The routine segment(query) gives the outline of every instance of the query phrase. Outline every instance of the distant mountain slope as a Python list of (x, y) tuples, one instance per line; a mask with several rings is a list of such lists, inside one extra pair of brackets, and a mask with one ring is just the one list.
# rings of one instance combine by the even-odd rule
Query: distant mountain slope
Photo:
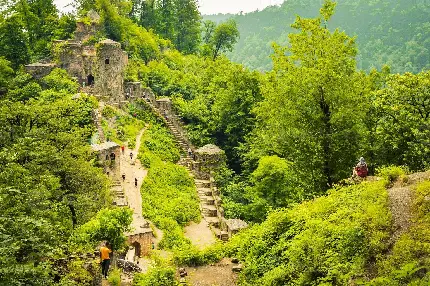
[(202, 17), (204, 21), (209, 20), (214, 21), (212, 22), (219, 23), (225, 21), (237, 15), (233, 14), (224, 14), (218, 13), (220, 14), (206, 15), (202, 15)]
[[(423, 0), (398, 0), (394, 1), (384, 0), (345, 0), (338, 3), (335, 15), (329, 25), (333, 29), (338, 27), (351, 35), (356, 35), (359, 51), (358, 63), (360, 68), (368, 70), (373, 67), (379, 68), (384, 64), (389, 64), (394, 72), (403, 72), (407, 71), (418, 72), (424, 69), (430, 69), (430, 2)], [(244, 64), (252, 69), (267, 70), (271, 68), (270, 56), (272, 52), (271, 43), (275, 42), (285, 46), (288, 42), (288, 34), (295, 31), (289, 26), (294, 22), (296, 15), (303, 17), (316, 17), (321, 6), (321, 1), (307, 0), (289, 0), (280, 6), (269, 7), (262, 11), (249, 13), (244, 15), (237, 15), (233, 17), (237, 21), (241, 37), (234, 50), (230, 55), (231, 60)]]

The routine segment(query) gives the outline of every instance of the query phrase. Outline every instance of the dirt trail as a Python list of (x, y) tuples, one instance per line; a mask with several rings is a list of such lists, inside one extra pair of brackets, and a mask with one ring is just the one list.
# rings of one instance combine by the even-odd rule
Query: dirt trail
[[(121, 160), (121, 170), (122, 174), (125, 174), (125, 179), (122, 183), (122, 188), (123, 188), (128, 201), (129, 206), (133, 211), (135, 216), (142, 216), (142, 200), (140, 190), (143, 181), (147, 174), (147, 170), (143, 168), (140, 162), (137, 158), (139, 148), (142, 136), (146, 129), (141, 130), (136, 139), (136, 144), (134, 149), (125, 148), (125, 150)], [(130, 153), (134, 153), (132, 159), (130, 157)], [(135, 186), (135, 179), (137, 179), (137, 186)]]
[(190, 285), (195, 286), (235, 286), (237, 279), (237, 274), (232, 270), (234, 265), (229, 259), (224, 259), (212, 266), (191, 267), (187, 269), (188, 273), (187, 281)]
[(412, 193), (409, 187), (398, 186), (394, 186), (393, 188), (388, 189), (389, 203), (390, 209), (393, 217), (394, 223), (394, 232), (391, 238), (391, 244), (398, 240), (399, 237), (409, 229), (411, 222), (412, 213), (411, 215)]
[(203, 217), (201, 221), (199, 224), (193, 222), (184, 229), (185, 233), (185, 236), (190, 239), (193, 245), (202, 250), (206, 247), (215, 243), (216, 239), (206, 220)]

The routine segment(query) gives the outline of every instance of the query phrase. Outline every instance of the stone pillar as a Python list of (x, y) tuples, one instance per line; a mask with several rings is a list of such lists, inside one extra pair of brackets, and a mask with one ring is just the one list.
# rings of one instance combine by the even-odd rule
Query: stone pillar
[(209, 180), (211, 177), (211, 173), (218, 170), (224, 163), (226, 159), (225, 152), (218, 147), (212, 144), (209, 144), (194, 151), (195, 158), (195, 162), (193, 165), (193, 169), (198, 179)]

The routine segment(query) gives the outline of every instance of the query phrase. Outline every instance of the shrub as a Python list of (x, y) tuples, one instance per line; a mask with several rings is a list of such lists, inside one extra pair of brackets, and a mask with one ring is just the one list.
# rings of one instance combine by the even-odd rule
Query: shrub
[(133, 282), (133, 286), (153, 286), (157, 285), (162, 286), (176, 286), (180, 284), (175, 280), (175, 269), (171, 267), (163, 265), (158, 267), (152, 268), (145, 274), (135, 274)]
[(146, 156), (145, 160), (145, 164), (151, 165), (150, 160), (155, 158), (154, 155), (163, 161), (172, 162), (177, 162), (180, 157), (180, 151), (173, 137), (166, 128), (164, 128), (160, 125), (156, 125), (154, 124), (147, 130), (142, 138), (142, 142), (139, 151), (140, 157)]
[(119, 269), (113, 269), (110, 273), (108, 278), (108, 282), (109, 282), (111, 286), (121, 286), (121, 271), (120, 273)]
[(246, 266), (242, 274), (242, 278), (246, 285), (347, 285), (351, 279), (364, 273), (367, 264), (388, 248), (391, 226), (391, 215), (388, 208), (388, 197), (383, 182), (367, 182), (359, 185), (333, 189), (328, 195), (301, 204), (291, 209), (281, 209), (271, 213), (261, 225), (256, 225), (234, 236), (226, 245), (226, 255), (238, 257)]
[(387, 182), (389, 185), (398, 179), (399, 179), (403, 182), (407, 182), (407, 172), (408, 172), (406, 167), (398, 166), (391, 166), (387, 167), (379, 168), (375, 171), (377, 171), (377, 176), (384, 178)]
[(428, 198), (430, 197), (430, 181), (425, 181), (417, 186), (414, 191), (414, 199), (412, 207), (413, 213), (413, 224), (408, 231), (401, 236), (395, 243), (389, 257), (381, 257), (377, 264), (379, 277), (371, 281), (368, 285), (393, 285), (397, 286), (408, 285), (430, 285), (430, 227), (430, 202)]

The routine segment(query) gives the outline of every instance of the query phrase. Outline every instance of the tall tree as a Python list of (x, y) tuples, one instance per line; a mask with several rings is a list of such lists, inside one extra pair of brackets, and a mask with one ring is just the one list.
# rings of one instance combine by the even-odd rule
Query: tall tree
[(198, 47), (200, 43), (200, 14), (198, 10), (198, 4), (196, 0), (175, 0), (176, 21), (175, 26), (176, 35), (174, 43), (177, 49), (182, 52), (188, 54), (196, 52)]
[(156, 18), (157, 16), (156, 32), (160, 34), (163, 38), (168, 39), (174, 41), (175, 37), (175, 22), (176, 24), (175, 15), (175, 11), (174, 0), (156, 0)]
[(215, 28), (212, 39), (213, 55), (213, 60), (215, 60), (222, 52), (231, 51), (233, 50), (233, 46), (237, 41), (239, 37), (239, 32), (236, 23), (233, 19), (228, 21), (220, 24)]
[(357, 51), (354, 40), (338, 30), (331, 32), (325, 26), (333, 13), (335, 5), (331, 0), (326, 0), (318, 18), (312, 19), (297, 18), (292, 27), (300, 31), (296, 34), (290, 34), (290, 47), (275, 47), (274, 70), (263, 87), (265, 99), (256, 109), (258, 125), (250, 139), (252, 146), (251, 157), (258, 155), (274, 154), (293, 162), (300, 177), (307, 187), (309, 192), (324, 191), (335, 182), (348, 176), (355, 160), (360, 156), (360, 149), (364, 131), (364, 118), (366, 111), (361, 109), (367, 97), (360, 94), (359, 78), (356, 72), (356, 63), (355, 58)]
[(28, 63), (30, 59), (29, 51), (28, 46), (28, 40), (24, 31), (24, 26), (19, 16), (15, 14), (8, 18), (2, 23), (0, 25), (0, 55), (10, 61), (14, 69), (17, 69), (20, 65)]

